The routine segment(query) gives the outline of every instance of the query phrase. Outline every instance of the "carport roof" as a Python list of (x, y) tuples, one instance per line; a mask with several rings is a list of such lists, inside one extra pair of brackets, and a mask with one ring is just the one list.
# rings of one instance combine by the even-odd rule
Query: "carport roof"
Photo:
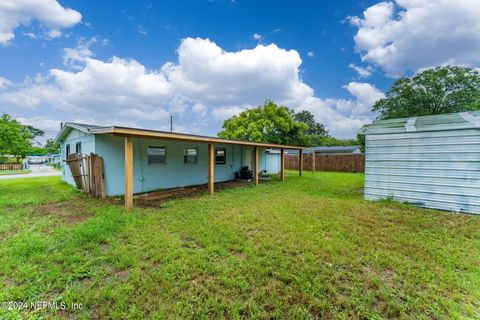
[(256, 142), (237, 140), (226, 139), (215, 137), (178, 133), (146, 129), (135, 128), (116, 126), (102, 126), (70, 122), (66, 122), (62, 128), (55, 141), (63, 141), (70, 130), (75, 129), (90, 134), (110, 134), (115, 136), (134, 137), (182, 141), (225, 144), (230, 144), (252, 146), (268, 148), (295, 149), (305, 149), (306, 147)]
[(363, 126), (360, 130), (358, 134), (369, 135), (388, 134), (409, 132), (438, 131), (468, 129), (480, 129), (480, 111), (473, 111), (471, 112), (465, 112), (415, 117), (384, 120), (379, 120), (375, 121), (371, 124)]

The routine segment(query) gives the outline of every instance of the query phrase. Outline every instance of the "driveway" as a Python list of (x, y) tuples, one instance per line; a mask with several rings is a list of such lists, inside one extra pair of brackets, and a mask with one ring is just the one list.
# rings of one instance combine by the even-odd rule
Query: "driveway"
[(30, 165), (30, 167), (31, 173), (25, 174), (17, 174), (0, 176), (0, 180), (6, 179), (27, 178), (35, 177), (52, 176), (57, 176), (61, 175), (61, 172), (50, 166), (42, 165)]

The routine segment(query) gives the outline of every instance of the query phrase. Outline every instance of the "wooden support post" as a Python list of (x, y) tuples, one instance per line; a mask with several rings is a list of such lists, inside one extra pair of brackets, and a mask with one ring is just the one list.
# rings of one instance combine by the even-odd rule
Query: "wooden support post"
[(214, 155), (214, 145), (213, 143), (209, 143), (208, 148), (208, 186), (209, 194), (213, 194), (214, 192), (214, 160), (215, 162)]
[(259, 184), (259, 169), (258, 171), (259, 165), (259, 160), (258, 162), (259, 156), (259, 149), (258, 147), (254, 147), (254, 181), (257, 188)]
[(125, 197), (125, 209), (130, 211), (133, 207), (133, 142), (131, 137), (126, 137), (125, 140)]
[(280, 180), (283, 181), (285, 180), (285, 159), (284, 150), (285, 149), (281, 148), (281, 159), (280, 176)]
[(303, 174), (303, 151), (301, 148), (299, 151), (299, 176), (302, 176)]
[(314, 150), (312, 150), (312, 172), (314, 175), (315, 171), (316, 159), (316, 155)]

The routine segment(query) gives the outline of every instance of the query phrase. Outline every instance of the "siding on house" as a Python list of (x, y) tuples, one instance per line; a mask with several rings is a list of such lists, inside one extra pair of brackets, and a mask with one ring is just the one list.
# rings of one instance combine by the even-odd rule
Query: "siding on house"
[(72, 129), (68, 134), (64, 140), (61, 145), (61, 157), (62, 177), (63, 181), (75, 186), (75, 182), (73, 178), (69, 168), (67, 164), (64, 160), (66, 160), (66, 147), (69, 143), (70, 147), (70, 153), (75, 153), (75, 148), (77, 143), (81, 143), (82, 154), (89, 154), (95, 152), (95, 136), (86, 134), (85, 133), (75, 129)]
[[(133, 138), (133, 151), (134, 155), (133, 168), (134, 181), (133, 186), (134, 193), (141, 193), (161, 189), (180, 187), (192, 185), (204, 184), (208, 182), (208, 144), (204, 143), (187, 142), (153, 139)], [(82, 154), (95, 153), (103, 157), (106, 189), (107, 195), (112, 196), (123, 195), (125, 186), (124, 147), (124, 138), (107, 135), (86, 134), (73, 128), (62, 143), (62, 159), (66, 159), (65, 150), (67, 144), (71, 144), (71, 153), (75, 152), (75, 142), (82, 142)], [(251, 147), (215, 144), (215, 147), (222, 147), (226, 149), (226, 164), (215, 164), (215, 182), (229, 181), (235, 179), (235, 172), (239, 171), (241, 167), (246, 165), (252, 168), (252, 161), (253, 153)], [(267, 174), (279, 174), (280, 161), (278, 153), (269, 153), (263, 148), (259, 148), (259, 172), (266, 170)], [(148, 164), (148, 150), (148, 146), (166, 146), (166, 164)], [(198, 164), (184, 164), (184, 148), (198, 148)], [(63, 168), (63, 180), (71, 184), (76, 185), (65, 162)]]
[[(171, 188), (192, 185), (203, 184), (208, 181), (208, 144), (143, 139), (133, 138), (133, 174), (134, 180), (133, 187), (134, 193), (141, 193), (166, 188)], [(124, 139), (120, 137), (115, 137), (99, 134), (96, 138), (96, 153), (103, 157), (106, 182), (106, 190), (108, 195), (120, 195), (124, 193)], [(215, 165), (215, 181), (219, 182), (234, 179), (233, 172), (240, 170), (240, 153), (235, 146), (220, 146), (226, 147), (227, 159), (226, 164), (220, 165)], [(148, 164), (148, 146), (166, 146), (166, 164)], [(183, 153), (185, 148), (198, 148), (198, 164), (184, 164)]]
[(454, 121), (450, 127), (447, 116), (441, 115), (442, 124), (435, 122), (437, 116), (422, 117), (423, 124), (430, 120), (431, 125), (437, 127), (428, 131), (428, 126), (402, 130), (400, 125), (392, 130), (380, 127), (382, 121), (378, 121), (375, 126), (374, 134), (369, 134), (369, 128), (365, 130), (366, 136), (365, 188), (364, 193), (366, 200), (376, 200), (390, 197), (400, 201), (411, 203), (419, 206), (458, 212), (480, 213), (480, 132), (473, 124), (463, 123), (457, 118), (459, 114), (455, 114), (451, 116)]
[(267, 174), (276, 174), (280, 173), (280, 169), (281, 163), (280, 154), (279, 152), (271, 151), (267, 151), (265, 152), (261, 152), (260, 154), (260, 158), (259, 162), (260, 172), (265, 169)]

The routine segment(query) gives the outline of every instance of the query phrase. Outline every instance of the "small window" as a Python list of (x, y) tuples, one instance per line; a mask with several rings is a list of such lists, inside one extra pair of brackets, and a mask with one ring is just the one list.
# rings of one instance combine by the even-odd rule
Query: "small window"
[(70, 154), (70, 144), (67, 144), (66, 147), (66, 156), (68, 157)]
[(76, 151), (76, 153), (82, 153), (81, 146), (81, 142), (77, 142), (75, 147)]
[(187, 164), (196, 164), (198, 161), (198, 149), (196, 148), (185, 148), (184, 151), (184, 163)]
[(148, 164), (166, 164), (166, 147), (164, 146), (149, 146), (148, 149)]
[(215, 148), (215, 164), (226, 164), (226, 148)]

